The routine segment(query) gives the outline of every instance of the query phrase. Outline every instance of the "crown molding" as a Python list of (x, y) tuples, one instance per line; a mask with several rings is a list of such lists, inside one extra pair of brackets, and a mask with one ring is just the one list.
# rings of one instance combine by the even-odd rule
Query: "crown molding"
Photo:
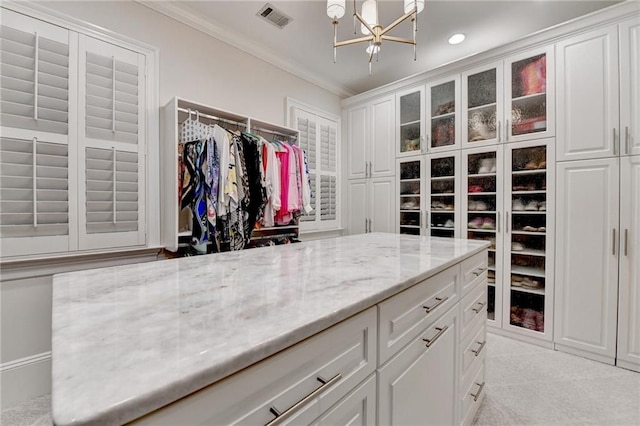
[(353, 96), (355, 92), (334, 83), (291, 61), (284, 59), (281, 54), (260, 44), (254, 40), (236, 33), (232, 30), (199, 15), (183, 4), (176, 0), (158, 2), (150, 0), (134, 0), (138, 3), (165, 15), (171, 18), (221, 41), (260, 59), (285, 71), (292, 74), (343, 98)]

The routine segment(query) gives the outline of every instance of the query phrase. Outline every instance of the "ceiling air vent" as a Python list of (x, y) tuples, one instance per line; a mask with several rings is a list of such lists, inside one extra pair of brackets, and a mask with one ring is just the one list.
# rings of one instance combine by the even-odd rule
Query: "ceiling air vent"
[(257, 15), (263, 19), (281, 29), (291, 22), (293, 19), (281, 11), (277, 9), (272, 5), (267, 3), (258, 11)]

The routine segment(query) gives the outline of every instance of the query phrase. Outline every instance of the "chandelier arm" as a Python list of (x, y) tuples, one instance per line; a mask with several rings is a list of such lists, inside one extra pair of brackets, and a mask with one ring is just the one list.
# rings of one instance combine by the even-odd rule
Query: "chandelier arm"
[(415, 14), (417, 13), (417, 9), (414, 6), (414, 9), (400, 17), (395, 21), (383, 29), (382, 30), (381, 35), (383, 35), (390, 31), (398, 25)]
[(386, 40), (396, 42), (404, 43), (409, 44), (416, 45), (416, 41), (411, 39), (402, 38), (393, 36), (386, 35), (382, 35), (384, 36), (381, 36), (382, 40)]
[(375, 33), (374, 32), (373, 29), (364, 19), (357, 11), (354, 11), (354, 15), (357, 19), (359, 21), (368, 29), (371, 34)]
[(366, 36), (348, 40), (334, 43), (334, 47), (340, 47), (353, 44), (357, 44), (357, 43), (373, 41), (374, 40), (374, 36), (372, 35), (368, 35), (370, 36)]

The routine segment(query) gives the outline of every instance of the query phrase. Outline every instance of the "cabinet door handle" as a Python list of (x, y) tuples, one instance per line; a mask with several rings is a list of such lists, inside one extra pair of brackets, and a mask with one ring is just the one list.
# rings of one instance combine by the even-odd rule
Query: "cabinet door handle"
[(436, 297), (435, 299), (436, 303), (434, 305), (430, 306), (423, 306), (427, 314), (434, 310), (435, 309), (443, 303), (448, 300), (448, 296), (446, 296), (442, 298)]
[(629, 139), (629, 130), (628, 126), (625, 126), (625, 154), (630, 154)]
[(269, 410), (276, 417), (272, 420), (264, 425), (267, 426), (274, 426), (281, 423), (291, 416), (301, 408), (309, 401), (315, 398), (337, 382), (343, 377), (340, 372), (328, 380), (325, 380), (321, 377), (317, 377), (317, 380), (322, 383), (320, 387), (317, 388), (283, 412), (279, 412), (275, 407), (271, 406)]
[(624, 255), (627, 256), (628, 256), (628, 229), (625, 229), (624, 238)]
[(428, 348), (434, 344), (442, 335), (448, 328), (448, 326), (443, 326), (445, 327), (435, 327), (435, 330), (437, 330), (437, 333), (430, 339), (421, 339), (425, 342), (425, 346)]
[(612, 231), (612, 253), (615, 257), (616, 253), (616, 232), (615, 227)]
[(505, 228), (505, 232), (509, 233), (509, 212), (506, 212), (506, 217)]
[(482, 342), (478, 341), (475, 343), (478, 343), (480, 346), (475, 350), (470, 351), (474, 354), (477, 358), (484, 348), (486, 344), (486, 340)]
[(508, 143), (509, 140), (509, 120), (506, 120), (505, 133), (505, 138)]
[(369, 165), (369, 177), (372, 177), (372, 163), (370, 160)]
[(500, 212), (495, 213), (497, 214), (497, 218), (496, 222), (497, 226), (497, 232), (500, 232), (500, 221), (501, 223), (500, 216)]
[(479, 306), (475, 308), (472, 308), (472, 311), (476, 313), (476, 314), (479, 313), (486, 304), (486, 302), (477, 302), (479, 303), (475, 304)]
[(368, 219), (369, 223), (369, 233), (373, 232), (372, 231), (372, 220), (370, 219)]
[(618, 155), (617, 143), (616, 136), (616, 128), (613, 128), (613, 156)]
[(478, 391), (474, 394), (469, 394), (474, 398), (474, 402), (477, 401), (484, 387), (486, 382), (478, 383), (476, 382), (475, 384), (479, 386)]
[(501, 123), (502, 122), (498, 121), (498, 129), (497, 134), (498, 138), (498, 142), (501, 142), (502, 137), (501, 136)]

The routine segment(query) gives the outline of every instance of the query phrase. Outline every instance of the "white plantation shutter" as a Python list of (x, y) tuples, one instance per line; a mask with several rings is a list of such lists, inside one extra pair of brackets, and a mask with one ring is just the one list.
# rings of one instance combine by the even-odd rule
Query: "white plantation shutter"
[(80, 248), (90, 249), (137, 245), (145, 243), (144, 208), (144, 168), (145, 164), (143, 106), (145, 102), (144, 73), (144, 56), (120, 47), (91, 38), (82, 36), (79, 43), (80, 84), (85, 90), (85, 96), (80, 97), (79, 119), (80, 133), (79, 169), (80, 197)]
[(69, 31), (7, 10), (3, 10), (3, 18), (0, 27), (0, 126), (5, 127), (68, 135), (69, 68)]
[(310, 204), (313, 209), (310, 213), (305, 213), (301, 216), (300, 220), (304, 222), (311, 222), (316, 220), (316, 175), (315, 171), (316, 167), (317, 148), (316, 139), (316, 127), (315, 116), (301, 112), (296, 118), (296, 124), (299, 135), (298, 143), (300, 148), (306, 153), (308, 163), (311, 193), (311, 199)]
[(321, 165), (321, 171), (336, 173), (336, 151), (337, 129), (334, 122), (320, 123), (320, 143)]
[(337, 206), (336, 203), (337, 197), (336, 176), (321, 175), (320, 194), (320, 221), (336, 220), (336, 210)]

